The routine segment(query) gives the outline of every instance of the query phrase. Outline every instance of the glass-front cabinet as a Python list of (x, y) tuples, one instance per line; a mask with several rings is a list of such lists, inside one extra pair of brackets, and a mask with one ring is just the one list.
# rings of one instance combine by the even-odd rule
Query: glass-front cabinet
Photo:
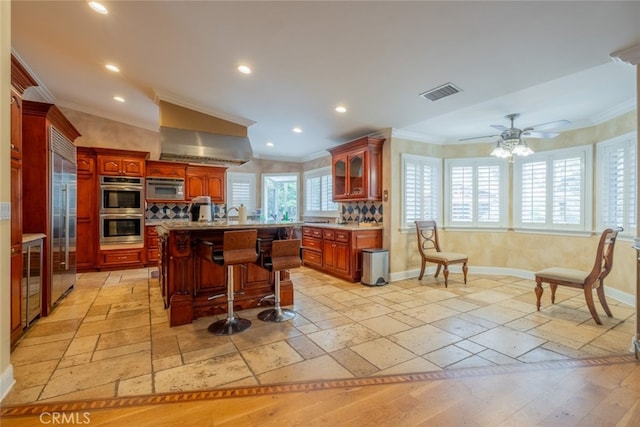
[(365, 137), (329, 150), (332, 155), (333, 191), (333, 201), (358, 201), (362, 200), (375, 201), (381, 200), (382, 193), (381, 189), (382, 183), (381, 175), (382, 171), (382, 146), (384, 139)]

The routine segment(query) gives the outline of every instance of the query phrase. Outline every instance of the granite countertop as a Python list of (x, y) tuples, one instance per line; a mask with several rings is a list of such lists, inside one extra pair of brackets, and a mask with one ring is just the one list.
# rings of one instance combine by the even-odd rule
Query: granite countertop
[(46, 235), (42, 233), (28, 233), (22, 235), (22, 242), (23, 244), (32, 242), (33, 241), (47, 237), (46, 236)]
[(252, 220), (241, 223), (238, 221), (221, 221), (203, 222), (181, 221), (169, 220), (167, 221), (162, 221), (157, 224), (153, 224), (168, 231), (179, 230), (207, 230), (230, 229), (262, 228), (285, 227), (299, 227), (304, 224), (301, 222), (285, 222), (253, 221)]
[(384, 228), (382, 224), (373, 222), (366, 223), (348, 222), (339, 224), (337, 223), (304, 223), (304, 226), (321, 228), (325, 228), (347, 230), (351, 231), (372, 229), (373, 230), (380, 230)]

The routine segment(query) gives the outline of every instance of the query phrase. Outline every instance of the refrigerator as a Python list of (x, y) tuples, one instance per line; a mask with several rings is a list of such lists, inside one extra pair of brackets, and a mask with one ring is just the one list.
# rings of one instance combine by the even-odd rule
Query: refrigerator
[(51, 268), (50, 299), (52, 305), (75, 284), (76, 274), (76, 244), (77, 180), (76, 147), (55, 129), (51, 127), (51, 162), (50, 193), (51, 211), (50, 264)]

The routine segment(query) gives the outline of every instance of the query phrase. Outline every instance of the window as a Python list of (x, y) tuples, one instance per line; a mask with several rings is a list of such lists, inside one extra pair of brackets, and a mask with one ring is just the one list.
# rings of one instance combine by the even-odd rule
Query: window
[[(248, 215), (252, 215), (256, 210), (256, 177), (254, 173), (247, 173), (227, 172), (227, 209), (234, 207), (239, 207), (242, 203), (247, 209)], [(233, 211), (232, 214), (238, 215), (238, 211)]]
[(305, 205), (304, 215), (311, 216), (331, 216), (337, 214), (338, 209), (338, 205), (332, 201), (332, 182), (331, 167), (322, 168), (304, 172), (304, 177)]
[(267, 220), (298, 220), (298, 174), (263, 174), (263, 212)]
[(508, 227), (508, 163), (501, 159), (482, 159), (449, 159), (445, 161), (447, 173), (447, 191), (448, 199), (446, 207), (446, 225), (451, 226), (478, 227)]
[(636, 132), (597, 144), (597, 188), (596, 223), (599, 230), (609, 227), (619, 226), (623, 227), (625, 235), (636, 236), (636, 187), (637, 177), (636, 150)]
[(591, 180), (587, 178), (587, 171), (592, 171), (592, 146), (584, 146), (572, 148), (536, 153), (525, 158), (516, 158), (514, 165), (514, 223), (516, 227), (523, 228), (574, 231), (591, 231)]
[(415, 228), (414, 222), (418, 220), (423, 220), (432, 219), (436, 221), (440, 219), (441, 201), (441, 191), (442, 161), (439, 159), (416, 155), (402, 154), (403, 169), (402, 190), (402, 220), (403, 228)]

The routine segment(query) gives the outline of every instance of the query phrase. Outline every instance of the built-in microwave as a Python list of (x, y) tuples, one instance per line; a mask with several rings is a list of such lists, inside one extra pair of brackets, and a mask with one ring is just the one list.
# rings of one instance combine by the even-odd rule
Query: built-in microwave
[(142, 214), (144, 211), (144, 178), (138, 177), (124, 177), (100, 176), (100, 214)]
[(146, 180), (146, 200), (170, 200), (183, 201), (185, 200), (184, 191), (184, 179), (180, 178), (149, 177), (148, 177)]
[(100, 215), (100, 244), (116, 243), (120, 244), (125, 243), (138, 243), (143, 242), (144, 223), (142, 214), (136, 215), (130, 215), (126, 214), (122, 215), (110, 214)]

